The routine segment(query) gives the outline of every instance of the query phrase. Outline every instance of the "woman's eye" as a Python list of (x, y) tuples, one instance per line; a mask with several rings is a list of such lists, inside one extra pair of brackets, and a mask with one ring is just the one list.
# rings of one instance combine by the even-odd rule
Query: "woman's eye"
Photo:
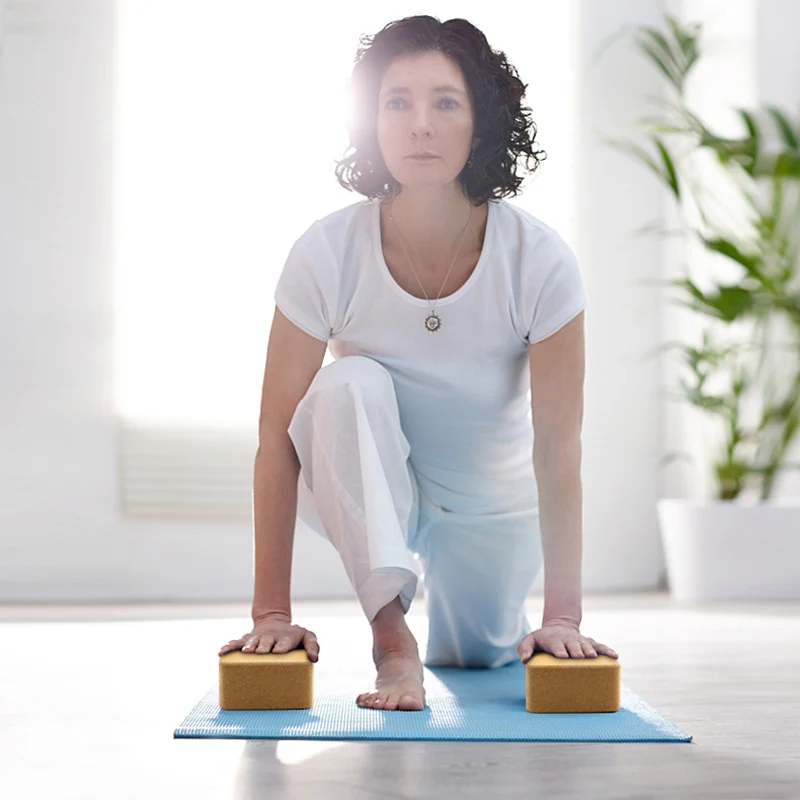
[[(457, 106), (457, 102), (452, 98), (443, 98), (441, 102), (449, 101), (453, 103), (453, 106), (448, 106), (448, 108), (452, 108)], [(391, 105), (395, 100), (400, 101), (402, 98), (392, 98), (386, 103), (387, 108), (397, 108)]]

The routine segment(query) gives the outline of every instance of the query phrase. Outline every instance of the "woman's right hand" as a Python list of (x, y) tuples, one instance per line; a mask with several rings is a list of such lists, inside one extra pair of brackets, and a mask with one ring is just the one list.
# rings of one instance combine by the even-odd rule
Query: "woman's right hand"
[(275, 619), (267, 619), (254, 625), (252, 631), (238, 639), (230, 641), (220, 649), (219, 655), (235, 650), (258, 653), (285, 653), (298, 648), (301, 643), (306, 651), (311, 662), (318, 662), (319, 646), (316, 635), (310, 630), (283, 620)]

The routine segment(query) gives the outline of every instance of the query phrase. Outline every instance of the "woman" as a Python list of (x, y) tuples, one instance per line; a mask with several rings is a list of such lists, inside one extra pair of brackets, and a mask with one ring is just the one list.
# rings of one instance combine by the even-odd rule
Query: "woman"
[[(425, 665), (496, 668), (540, 650), (568, 659), (617, 654), (609, 647), (581, 634), (582, 493), (580, 476), (584, 367), (584, 290), (574, 254), (551, 227), (500, 198), (517, 191), (516, 161), (522, 155), (538, 164), (543, 153), (532, 149), (536, 130), (521, 102), (525, 88), (502, 53), (491, 50), (482, 32), (465, 20), (415, 16), (389, 24), (361, 49), (353, 73), (352, 154), (336, 167), (340, 184), (369, 198), (318, 220), (294, 244), (276, 288), (276, 312), (267, 360), (255, 488), (256, 570), (252, 631), (219, 651), (286, 652), (302, 644), (315, 661), (320, 647), (313, 632), (291, 623), (288, 582), (294, 514), (336, 546), (372, 629), (376, 687), (356, 698), (360, 707), (412, 710), (424, 708), (423, 672), (416, 641), (405, 623), (421, 570), (425, 577), (429, 624)], [(545, 600), (542, 627), (532, 632), (523, 607), (544, 556)], [(288, 382), (300, 363), (312, 365), (290, 390)], [(319, 370), (326, 344), (337, 360)]]

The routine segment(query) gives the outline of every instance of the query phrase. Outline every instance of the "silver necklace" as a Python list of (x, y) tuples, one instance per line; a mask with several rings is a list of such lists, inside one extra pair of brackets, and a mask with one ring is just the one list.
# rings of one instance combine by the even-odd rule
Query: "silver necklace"
[[(431, 332), (435, 332), (439, 330), (441, 326), (441, 319), (435, 312), (435, 306), (439, 299), (461, 248), (466, 231), (469, 226), (472, 214), (472, 205), (470, 202), (470, 215), (463, 231), (459, 245), (450, 267), (438, 295), (432, 306), (429, 314), (424, 323), (426, 329)], [(412, 263), (404, 244), (403, 238), (398, 229), (390, 210), (389, 216), (400, 237), (402, 247), (414, 274), (418, 281), (427, 301), (430, 301)]]

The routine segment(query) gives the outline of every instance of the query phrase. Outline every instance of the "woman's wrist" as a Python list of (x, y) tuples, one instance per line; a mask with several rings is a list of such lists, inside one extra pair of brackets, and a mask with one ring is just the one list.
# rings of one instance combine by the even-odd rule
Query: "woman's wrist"
[(285, 622), (291, 624), (291, 612), (287, 610), (281, 609), (259, 610), (253, 609), (251, 615), (254, 624), (259, 624), (267, 621), (274, 620)]

